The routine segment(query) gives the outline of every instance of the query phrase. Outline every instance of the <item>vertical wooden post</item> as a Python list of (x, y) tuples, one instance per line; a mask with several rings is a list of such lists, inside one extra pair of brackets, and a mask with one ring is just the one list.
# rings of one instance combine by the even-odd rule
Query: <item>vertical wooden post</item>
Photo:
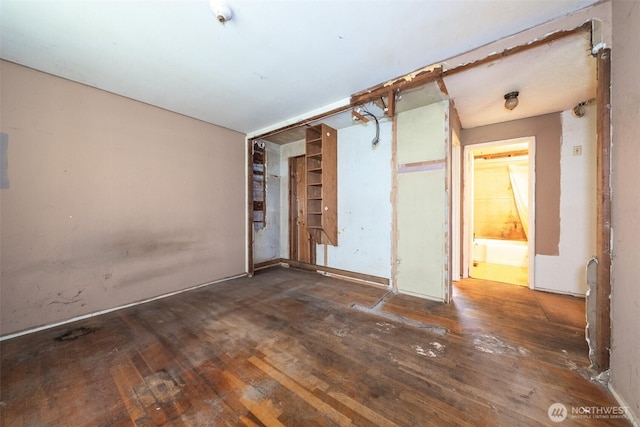
[(253, 250), (254, 244), (253, 221), (253, 139), (247, 139), (247, 213), (248, 211), (247, 218), (247, 273), (249, 277), (253, 277), (254, 271)]
[(397, 115), (392, 116), (392, 148), (391, 159), (392, 189), (391, 193), (392, 215), (392, 230), (391, 253), (391, 287), (394, 292), (398, 292), (397, 280), (398, 268), (398, 240), (399, 236), (398, 229), (397, 203), (398, 199), (397, 149), (398, 145), (397, 136)]
[(611, 331), (610, 312), (611, 277), (610, 273), (611, 261), (611, 187), (610, 178), (611, 156), (611, 107), (610, 103), (611, 67), (611, 52), (608, 48), (599, 50), (597, 57), (597, 199), (597, 227), (596, 246), (598, 262), (596, 293), (596, 332), (595, 367), (601, 373), (609, 368)]
[(448, 102), (448, 109), (445, 115), (445, 119), (446, 123), (445, 127), (447, 134), (444, 141), (446, 157), (445, 162), (445, 192), (447, 200), (446, 228), (445, 245), (446, 258), (444, 280), (444, 302), (450, 304), (453, 290), (452, 286), (453, 248), (453, 220), (453, 190), (452, 186), (453, 182), (452, 165), (453, 126), (452, 123), (455, 112), (451, 99)]
[(297, 173), (297, 163), (295, 157), (290, 157), (288, 161), (289, 173), (289, 189), (288, 193), (289, 207), (289, 259), (299, 261), (298, 249), (298, 239), (297, 208), (298, 210), (297, 201), (297, 183), (296, 179)]

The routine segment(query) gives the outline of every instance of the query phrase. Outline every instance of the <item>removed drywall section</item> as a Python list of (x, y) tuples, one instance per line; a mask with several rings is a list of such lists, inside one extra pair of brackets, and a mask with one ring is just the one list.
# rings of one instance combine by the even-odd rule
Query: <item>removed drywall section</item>
[(611, 92), (612, 104), (612, 186), (613, 202), (612, 211), (613, 251), (611, 272), (612, 276), (611, 315), (612, 330), (611, 353), (611, 387), (635, 420), (636, 425), (640, 425), (640, 342), (640, 330), (638, 324), (638, 314), (640, 310), (640, 287), (637, 282), (640, 275), (640, 198), (638, 194), (640, 155), (640, 110), (638, 101), (640, 97), (638, 50), (640, 52), (640, 39), (637, 34), (640, 23), (640, 4), (636, 2), (612, 1), (613, 11), (612, 80)]
[(447, 269), (448, 259), (448, 196), (446, 186), (447, 145), (449, 140), (448, 101), (444, 101), (398, 114), (397, 119), (397, 179), (398, 183), (397, 210), (397, 287), (400, 292), (441, 301), (445, 300), (448, 283)]
[(1, 98), (2, 133), (9, 135), (9, 154), (10, 188), (1, 190), (1, 335), (7, 334), (123, 305), (245, 272), (246, 166), (244, 135), (14, 64), (2, 61)]
[(259, 263), (280, 258), (280, 229), (281, 225), (280, 212), (280, 195), (282, 178), (280, 161), (281, 151), (281, 146), (267, 141), (262, 141), (265, 145), (266, 179), (265, 206), (266, 210), (265, 215), (266, 225), (262, 228), (258, 228), (254, 227), (254, 263)]
[(538, 289), (584, 296), (587, 290), (586, 264), (596, 253), (596, 106), (588, 106), (585, 117), (575, 118), (570, 111), (562, 112), (562, 140), (560, 164), (561, 169), (560, 184), (560, 227), (559, 254), (555, 256), (536, 255), (535, 287)]
[(535, 165), (536, 169), (535, 177), (536, 181), (535, 229), (536, 255), (559, 255), (560, 227), (560, 152), (562, 133), (562, 127), (561, 118), (559, 112), (546, 115), (469, 129), (462, 129), (462, 146), (475, 144), (506, 140), (535, 135), (536, 141)]
[(370, 142), (375, 134), (375, 124), (372, 120), (366, 124), (358, 124), (338, 131), (338, 238), (339, 246), (326, 246), (326, 259), (324, 245), (317, 246), (317, 264), (339, 269), (386, 278), (391, 278), (391, 224), (392, 220), (391, 189), (392, 172), (391, 167), (392, 126), (390, 121), (380, 122), (380, 140), (375, 146)]

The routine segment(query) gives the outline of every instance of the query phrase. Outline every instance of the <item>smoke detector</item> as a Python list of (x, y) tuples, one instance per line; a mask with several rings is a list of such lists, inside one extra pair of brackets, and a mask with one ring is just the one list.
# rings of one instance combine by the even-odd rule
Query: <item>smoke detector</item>
[(233, 15), (232, 11), (229, 6), (224, 3), (218, 1), (212, 0), (209, 4), (212, 11), (218, 21), (222, 24), (224, 24), (232, 19)]

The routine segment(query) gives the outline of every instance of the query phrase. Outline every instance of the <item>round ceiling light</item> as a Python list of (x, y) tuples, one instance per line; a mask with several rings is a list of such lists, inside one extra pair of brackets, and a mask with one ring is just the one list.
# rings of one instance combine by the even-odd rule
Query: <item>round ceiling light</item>
[(518, 103), (519, 103), (518, 99), (519, 93), (518, 91), (513, 91), (504, 95), (505, 103), (504, 105), (506, 109), (511, 110), (512, 110), (517, 107)]
[(224, 24), (232, 19), (233, 15), (232, 11), (229, 6), (224, 3), (218, 1), (212, 0), (209, 4), (211, 9), (214, 14), (216, 18), (220, 23)]

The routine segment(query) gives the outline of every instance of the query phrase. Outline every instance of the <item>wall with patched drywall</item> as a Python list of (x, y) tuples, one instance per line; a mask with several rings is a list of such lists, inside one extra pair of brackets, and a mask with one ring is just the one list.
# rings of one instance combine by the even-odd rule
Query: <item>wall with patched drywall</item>
[(558, 255), (559, 251), (560, 227), (560, 150), (562, 138), (562, 124), (559, 112), (536, 117), (462, 130), (461, 140), (462, 146), (491, 142), (507, 140), (523, 137), (532, 136), (536, 137), (535, 160), (536, 173), (535, 178), (536, 182), (535, 229), (536, 254), (549, 255)]
[(5, 136), (6, 185), (0, 190), (1, 210), (1, 334), (5, 335), (146, 299), (245, 272), (245, 196), (246, 188), (244, 135), (216, 126), (7, 62), (1, 62), (1, 131)]
[(400, 292), (441, 301), (445, 301), (448, 283), (449, 243), (449, 201), (447, 185), (447, 175), (449, 132), (449, 104), (447, 100), (397, 114), (397, 245), (397, 269), (396, 278), (397, 288)]
[[(536, 289), (579, 295), (584, 295), (587, 289), (585, 264), (595, 253), (595, 168), (596, 151), (595, 114), (594, 107), (587, 107), (587, 115), (582, 118), (573, 117), (571, 112), (557, 113), (465, 130), (461, 133), (463, 145), (496, 141), (528, 136), (536, 136), (535, 154), (535, 270), (534, 277)], [(579, 156), (573, 154), (574, 148), (579, 146), (582, 152)]]
[(535, 259), (535, 287), (538, 289), (584, 296), (588, 288), (587, 284), (586, 269), (587, 263), (596, 253), (596, 106), (588, 106), (585, 117), (575, 118), (570, 111), (562, 112), (562, 141), (560, 151), (560, 218), (560, 231), (558, 256), (537, 255)]

